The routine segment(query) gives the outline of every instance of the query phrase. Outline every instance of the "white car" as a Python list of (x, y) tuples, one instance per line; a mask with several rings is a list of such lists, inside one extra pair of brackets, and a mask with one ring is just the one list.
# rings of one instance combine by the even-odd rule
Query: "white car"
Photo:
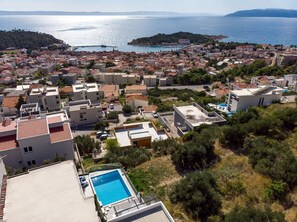
[(151, 113), (154, 118), (158, 118), (157, 112), (155, 111)]
[(111, 103), (109, 106), (110, 109), (114, 109), (114, 104)]

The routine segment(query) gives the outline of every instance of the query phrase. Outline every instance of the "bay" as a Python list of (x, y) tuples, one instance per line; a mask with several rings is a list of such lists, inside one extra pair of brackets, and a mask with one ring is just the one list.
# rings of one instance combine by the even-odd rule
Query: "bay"
[[(189, 17), (135, 16), (0, 16), (0, 30), (24, 29), (25, 30), (36, 31), (50, 34), (72, 46), (100, 45), (117, 46), (117, 50), (124, 51), (147, 52), (153, 52), (163, 50), (171, 50), (177, 48), (151, 47), (145, 47), (126, 45), (135, 38), (151, 36), (160, 33), (164, 33), (168, 34), (181, 31), (204, 34), (217, 35), (225, 35), (229, 37), (223, 41), (278, 44), (291, 45), (297, 45), (297, 18), (249, 18), (227, 17)], [(77, 50), (95, 51), (112, 50), (112, 48), (92, 47), (87, 48), (81, 48)]]

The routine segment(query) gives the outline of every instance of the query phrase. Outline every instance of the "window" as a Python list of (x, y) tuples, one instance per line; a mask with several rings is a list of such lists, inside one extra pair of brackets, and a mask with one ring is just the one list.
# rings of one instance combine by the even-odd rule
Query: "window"
[(83, 117), (83, 113), (80, 113), (80, 119), (84, 118)]
[(30, 161), (27, 162), (28, 166), (35, 165), (36, 165), (36, 161), (34, 160)]
[(24, 152), (26, 152), (24, 153), (33, 152), (33, 150), (32, 146), (28, 146), (30, 147), (24, 147)]
[(59, 101), (56, 101), (57, 104), (59, 104)]
[(58, 95), (57, 97), (56, 95), (56, 99), (59, 99)]

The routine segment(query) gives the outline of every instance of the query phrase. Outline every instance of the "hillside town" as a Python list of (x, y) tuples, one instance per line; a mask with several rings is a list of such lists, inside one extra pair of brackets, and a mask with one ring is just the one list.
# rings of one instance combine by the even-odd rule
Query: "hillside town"
[[(26, 201), (20, 197), (25, 189), (30, 196), (30, 202), (38, 203), (38, 194), (53, 189), (52, 194), (43, 197), (48, 201), (60, 200), (60, 208), (68, 204), (67, 212), (73, 216), (63, 221), (106, 221), (110, 222), (125, 221), (184, 221), (180, 215), (176, 214), (166, 198), (153, 189), (158, 195), (146, 192), (149, 188), (137, 191), (141, 184), (133, 179), (133, 169), (149, 160), (168, 155), (162, 148), (168, 148), (166, 143), (186, 143), (196, 139), (191, 133), (200, 132), (205, 127), (221, 127), (230, 125), (232, 117), (256, 107), (268, 107), (275, 104), (295, 104), (297, 92), (297, 74), (290, 70), (297, 61), (297, 48), (286, 46), (221, 43), (191, 45), (187, 40), (182, 40), (186, 45), (183, 49), (150, 53), (143, 53), (112, 51), (98, 52), (48, 50), (46, 47), (38, 50), (17, 49), (0, 51), (0, 154), (1, 158), (0, 177), (1, 194), (0, 207), (0, 220), (9, 221), (45, 221), (39, 217), (33, 219)], [(120, 181), (121, 187), (107, 188), (101, 183), (102, 178), (108, 181), (110, 176)], [(46, 221), (53, 221), (53, 218), (63, 218), (64, 213), (57, 209)], [(42, 204), (34, 206), (37, 211), (47, 213), (47, 206)], [(108, 194), (117, 190), (123, 195), (114, 200)], [(212, 157), (202, 161), (210, 166), (216, 162)], [(182, 173), (177, 179), (166, 180), (165, 187), (183, 177)], [(245, 72), (232, 74), (232, 70), (248, 70)], [(15, 211), (21, 209), (24, 214), (16, 216)], [(61, 181), (67, 181), (67, 185), (59, 185)], [(199, 162), (193, 169), (200, 169)], [(51, 179), (50, 175), (55, 175), (55, 180)], [(248, 71), (258, 65), (254, 71)], [(130, 157), (128, 152), (135, 152)], [(173, 163), (179, 162), (173, 158)], [(37, 182), (42, 180), (42, 186)], [(62, 190), (67, 188), (69, 193)]]

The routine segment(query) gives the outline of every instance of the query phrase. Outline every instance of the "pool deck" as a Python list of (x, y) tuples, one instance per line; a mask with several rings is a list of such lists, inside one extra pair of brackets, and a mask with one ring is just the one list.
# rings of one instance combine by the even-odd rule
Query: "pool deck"
[(33, 222), (48, 221), (63, 222), (67, 221), (78, 222), (84, 221), (93, 222), (98, 222), (99, 219), (95, 210), (93, 198), (86, 199), (83, 194), (76, 170), (75, 165), (73, 161), (64, 161), (64, 162), (32, 171), (24, 175), (15, 177), (7, 180), (7, 190), (4, 214), (4, 221), (14, 222), (27, 221)]
[[(130, 197), (119, 201), (114, 203), (109, 204), (105, 206), (101, 205), (103, 213), (105, 213), (106, 216), (108, 220), (111, 219), (116, 218), (116, 211), (119, 212), (126, 209), (135, 207), (135, 206), (140, 204), (140, 202), (137, 197), (137, 193), (135, 192), (125, 174), (122, 170), (118, 169), (113, 170), (109, 170), (94, 172), (89, 174), (89, 185), (90, 183), (94, 193), (95, 193), (95, 190), (91, 181), (91, 178), (98, 176), (115, 171), (116, 170), (120, 173), (121, 176), (131, 195)], [(126, 214), (130, 211), (125, 211)], [(98, 198), (99, 202), (100, 204), (100, 198)]]

